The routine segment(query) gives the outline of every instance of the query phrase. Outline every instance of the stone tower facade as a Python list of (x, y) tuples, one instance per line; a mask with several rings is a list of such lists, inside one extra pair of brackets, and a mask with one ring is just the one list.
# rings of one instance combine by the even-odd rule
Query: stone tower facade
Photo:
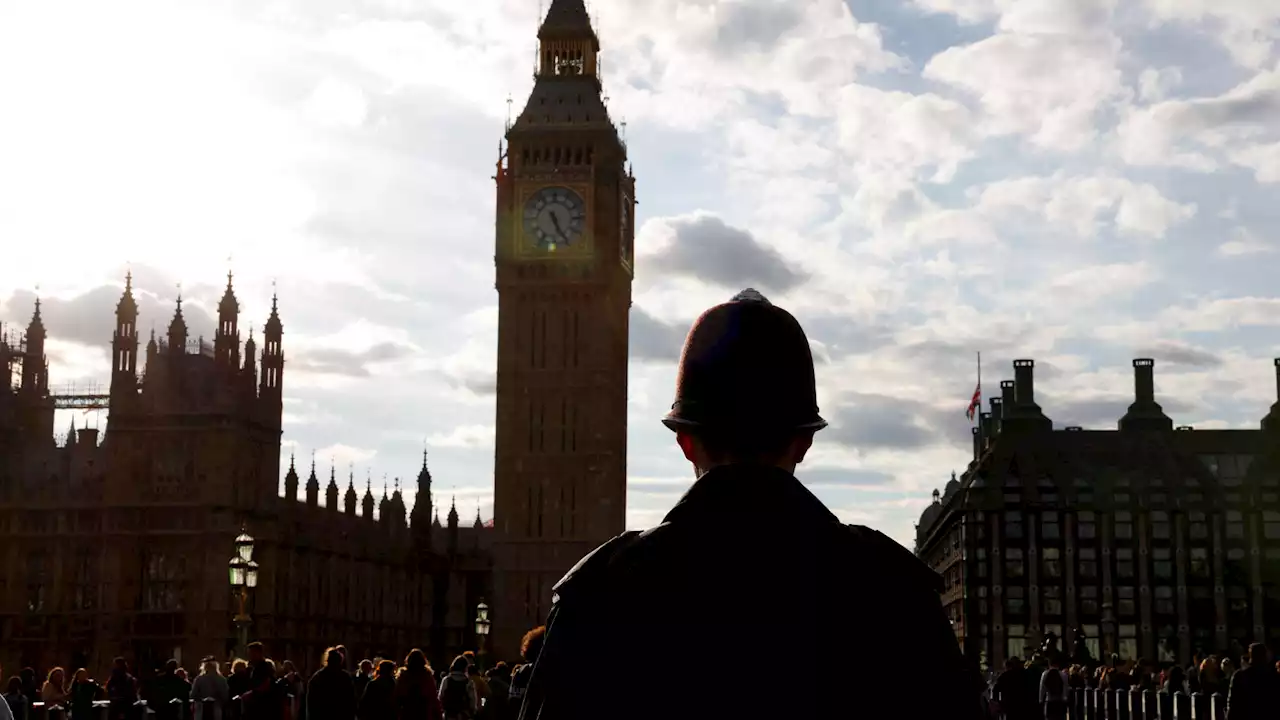
[(506, 151), (497, 166), (495, 257), (499, 310), (495, 471), (495, 651), (512, 655), (522, 632), (543, 622), (551, 606), (551, 587), (578, 559), (625, 528), (628, 355), (628, 320), (632, 294), (635, 182), (627, 166), (626, 148), (605, 107), (599, 73), (599, 41), (582, 0), (554, 0), (538, 32), (539, 60), (534, 88), (522, 112), (506, 131)]

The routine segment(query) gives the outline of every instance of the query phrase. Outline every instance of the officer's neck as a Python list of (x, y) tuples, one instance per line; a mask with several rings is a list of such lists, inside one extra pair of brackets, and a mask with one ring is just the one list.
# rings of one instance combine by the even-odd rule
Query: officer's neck
[(719, 468), (735, 467), (742, 468), (756, 467), (761, 468), (780, 469), (792, 475), (794, 474), (798, 463), (783, 461), (775, 463), (765, 463), (750, 461), (741, 462), (733, 461), (711, 462), (705, 461), (694, 464), (695, 476), (698, 480), (712, 470)]

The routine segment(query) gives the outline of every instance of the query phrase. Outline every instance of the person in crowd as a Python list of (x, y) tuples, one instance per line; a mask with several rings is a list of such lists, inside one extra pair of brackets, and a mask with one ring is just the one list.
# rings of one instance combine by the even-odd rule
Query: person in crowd
[(1185, 694), (1189, 694), (1189, 688), (1184, 670), (1181, 666), (1174, 664), (1168, 668), (1162, 687), (1162, 691), (1170, 694), (1181, 692)]
[(451, 664), (449, 673), (442, 681), (439, 691), (439, 697), (445, 720), (467, 720), (476, 716), (479, 706), (476, 688), (468, 674), (469, 665), (465, 656), (458, 656)]
[(462, 654), (467, 662), (467, 673), (475, 687), (478, 701), (477, 708), (483, 708), (487, 706), (491, 696), (491, 691), (488, 681), (480, 669), (476, 655), (473, 651), (466, 651)]
[(94, 713), (93, 703), (98, 700), (103, 692), (101, 685), (89, 677), (87, 669), (79, 668), (74, 673), (71, 685), (68, 689), (68, 700), (72, 717), (91, 717)]
[(489, 720), (503, 720), (507, 714), (507, 707), (510, 690), (510, 667), (503, 661), (499, 661), (486, 673), (490, 691), (490, 696), (484, 708), (484, 719)]
[(1200, 692), (1207, 695), (1211, 695), (1219, 693), (1226, 694), (1228, 689), (1223, 676), (1221, 664), (1217, 655), (1210, 655), (1203, 660), (1199, 669)]
[[(218, 664), (214, 656), (206, 656), (202, 661), (200, 673), (191, 684), (190, 698), (194, 703), (195, 711), (194, 716), (195, 720), (222, 720), (231, 698), (228, 680), (218, 672)], [(206, 705), (208, 700), (212, 700), (211, 712), (206, 716)]]
[(32, 667), (25, 667), (20, 670), (19, 674), (22, 684), (22, 688), (23, 694), (33, 702), (40, 697), (41, 685), (37, 680), (38, 675)]
[(546, 626), (539, 626), (530, 630), (523, 636), (520, 647), (520, 653), (524, 663), (517, 666), (513, 671), (512, 675), (506, 712), (506, 720), (518, 720), (518, 719), (534, 666), (541, 652), (546, 631)]
[(190, 696), (190, 684), (178, 677), (177, 672), (179, 666), (176, 659), (169, 659), (152, 678), (143, 685), (143, 694), (149, 709), (155, 714), (156, 720), (180, 720), (184, 715), (183, 708)]
[(357, 699), (361, 698), (368, 683), (373, 679), (374, 669), (374, 665), (372, 661), (368, 659), (363, 659), (359, 665), (358, 670), (352, 679), (355, 695)]
[(388, 720), (396, 717), (394, 698), (396, 688), (395, 663), (389, 660), (383, 660), (378, 663), (374, 676), (366, 683), (358, 705), (358, 720)]
[(1042, 708), (1044, 720), (1066, 720), (1069, 696), (1067, 675), (1061, 668), (1061, 661), (1057, 653), (1051, 653), (1048, 659), (1048, 666), (1040, 676), (1038, 698)]
[(415, 648), (407, 656), (404, 665), (397, 677), (393, 696), (397, 720), (440, 720), (443, 716), (433, 671), (429, 664), (423, 651)]
[(343, 668), (343, 655), (337, 648), (329, 648), (325, 653), (323, 659), (323, 667), (312, 676), (307, 687), (307, 694), (310, 700), (307, 707), (307, 720), (351, 720), (356, 715), (356, 701), (351, 677)]
[(49, 672), (45, 681), (40, 690), (40, 700), (48, 707), (56, 705), (66, 707), (68, 696), (66, 690), (66, 680), (64, 668), (56, 667)]
[(248, 644), (248, 689), (241, 693), (243, 720), (277, 720), (274, 716), (278, 713), (279, 703), (276, 694), (274, 664), (266, 657), (264, 645), (258, 641)]
[[(294, 664), (291, 660), (286, 660), (282, 663), (277, 684), (287, 718), (296, 719), (301, 719), (301, 702), (305, 694), (306, 683)], [(358, 698), (358, 693), (354, 696)]]
[[(526, 717), (555, 720), (597, 717), (605, 706), (613, 719), (834, 717), (848, 712), (848, 695), (841, 683), (821, 683), (805, 693), (690, 693), (673, 702), (669, 693), (650, 692), (654, 669), (671, 665), (670, 652), (693, 638), (731, 658), (800, 656), (832, 677), (878, 676), (877, 691), (859, 699), (866, 717), (945, 717), (960, 720), (982, 717), (982, 682), (976, 666), (963, 656), (941, 602), (942, 578), (902, 545), (873, 529), (844, 524), (794, 476), (826, 422), (819, 414), (813, 360), (807, 336), (795, 317), (750, 288), (702, 314), (688, 333), (678, 368), (674, 402), (663, 422), (674, 434), (676, 446), (693, 467), (696, 481), (655, 529), (622, 534), (588, 554), (556, 586), (544, 646), (525, 697)], [(882, 668), (916, 666), (922, 657), (929, 658), (929, 692), (920, 692), (917, 673), (885, 673)], [(815, 634), (811, 621), (823, 617), (824, 631)]]
[(1002, 714), (1005, 720), (1032, 720), (1035, 716), (1036, 701), (1026, 677), (1027, 673), (1020, 657), (1014, 656), (1005, 660), (1005, 669), (997, 678), (992, 690), (996, 713)]
[(108, 720), (127, 720), (132, 714), (134, 705), (138, 699), (138, 682), (129, 672), (127, 661), (122, 657), (115, 657), (112, 662), (112, 668), (106, 684), (106, 692), (108, 703)]
[(1229, 687), (1227, 720), (1275, 720), (1280, 714), (1280, 678), (1270, 660), (1270, 655), (1265, 643), (1253, 643), (1248, 650), (1248, 666), (1233, 673)]
[(28, 720), (30, 711), (31, 700), (22, 690), (22, 682), (20, 677), (15, 676), (9, 678), (3, 698), (4, 702), (0, 704), (0, 720)]

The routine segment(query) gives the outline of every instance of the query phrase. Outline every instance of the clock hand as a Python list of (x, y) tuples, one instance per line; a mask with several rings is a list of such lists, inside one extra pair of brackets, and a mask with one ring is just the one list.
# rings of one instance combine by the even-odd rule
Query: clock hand
[(561, 227), (556, 213), (550, 212), (550, 217), (553, 227), (560, 236), (563, 239), (567, 242), (568, 239), (566, 234)]

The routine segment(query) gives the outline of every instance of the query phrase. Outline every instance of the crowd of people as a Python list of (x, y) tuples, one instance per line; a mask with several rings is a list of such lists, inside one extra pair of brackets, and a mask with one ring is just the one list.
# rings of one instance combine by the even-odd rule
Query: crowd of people
[(141, 720), (144, 713), (158, 720), (516, 720), (546, 629), (538, 626), (524, 636), (520, 650), (523, 663), (510, 665), (502, 661), (484, 670), (472, 651), (455, 657), (446, 670), (434, 671), (422, 650), (414, 648), (401, 663), (382, 658), (355, 660), (342, 644), (325, 650), (321, 668), (308, 679), (302, 677), (292, 661), (273, 662), (260, 642), (248, 645), (248, 658), (219, 663), (214, 657), (203, 658), (198, 674), (193, 676), (172, 659), (151, 678), (140, 682), (130, 672), (125, 658), (116, 658), (108, 680), (100, 684), (82, 667), (69, 675), (63, 667), (53, 668), (41, 683), (30, 667), (8, 680), (0, 713), (0, 720), (42, 720), (45, 708), (61, 707), (72, 720), (98, 719), (105, 704), (107, 720)]
[(1055, 650), (1035, 653), (1027, 665), (1018, 657), (1008, 658), (1004, 671), (993, 677), (990, 686), (991, 716), (1004, 720), (1064, 720), (1073, 706), (1073, 695), (1084, 690), (1139, 690), (1173, 694), (1221, 695), (1227, 699), (1227, 720), (1274, 720), (1280, 717), (1280, 662), (1273, 662), (1267, 647), (1259, 643), (1252, 645), (1237, 665), (1230, 657), (1214, 655), (1196, 659), (1187, 668), (1173, 663), (1163, 667), (1147, 659), (1124, 662), (1114, 655), (1108, 663), (1072, 662), (1068, 656)]

